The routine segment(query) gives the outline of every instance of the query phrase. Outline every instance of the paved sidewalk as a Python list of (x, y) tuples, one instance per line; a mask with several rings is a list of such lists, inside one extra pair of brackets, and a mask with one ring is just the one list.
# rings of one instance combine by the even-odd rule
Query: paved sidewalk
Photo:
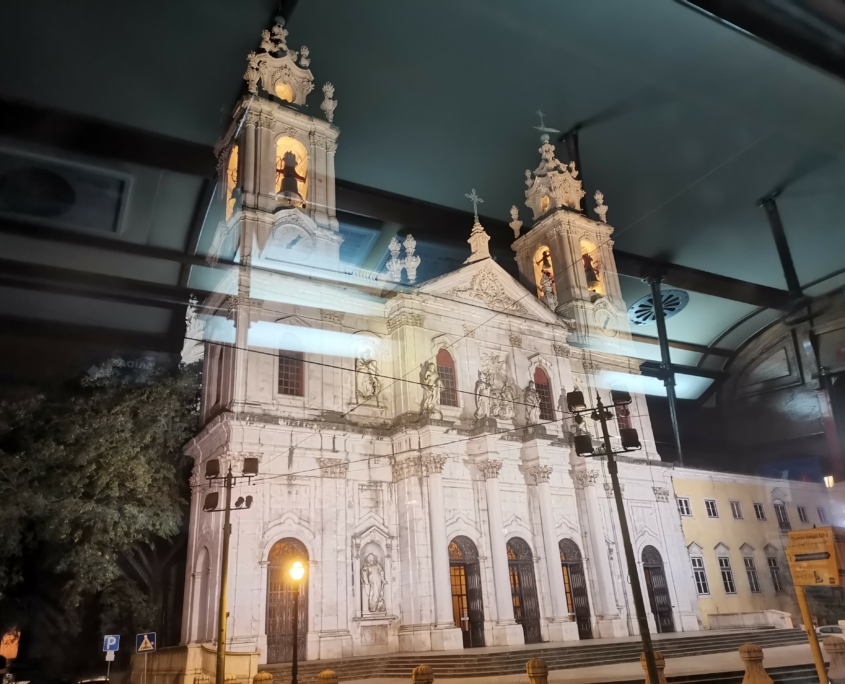
[[(639, 663), (635, 662), (562, 670), (549, 671), (549, 682), (565, 682), (569, 684), (588, 684), (639, 679), (644, 679), (644, 673)], [(667, 659), (666, 676), (672, 676), (729, 671), (744, 671), (744, 665), (737, 651)], [(797, 645), (764, 649), (764, 666), (773, 668), (794, 665), (809, 664), (813, 662), (809, 644)], [(438, 678), (435, 670), (435, 684), (529, 684), (526, 674), (471, 678)], [(344, 681), (344, 684), (408, 684), (409, 679), (399, 678), (373, 678), (361, 680)], [(659, 651), (659, 639), (655, 639), (655, 648)]]

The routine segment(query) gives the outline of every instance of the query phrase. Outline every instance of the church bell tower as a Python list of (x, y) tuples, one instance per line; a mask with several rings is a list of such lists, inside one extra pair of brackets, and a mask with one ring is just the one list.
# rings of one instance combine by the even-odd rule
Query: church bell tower
[(616, 270), (611, 237), (613, 229), (606, 221), (607, 208), (599, 191), (595, 196), (597, 221), (588, 217), (581, 206), (585, 194), (575, 163), (564, 164), (555, 158), (555, 147), (550, 143), (548, 133), (544, 132), (541, 137), (540, 162), (535, 171), (525, 170), (525, 203), (531, 211), (534, 223), (529, 232), (519, 236), (521, 226), (515, 206), (511, 211), (516, 239), (512, 245), (523, 285), (535, 290), (538, 298), (561, 317), (575, 322), (575, 333), (571, 339), (577, 345), (612, 348), (624, 339), (631, 338)]

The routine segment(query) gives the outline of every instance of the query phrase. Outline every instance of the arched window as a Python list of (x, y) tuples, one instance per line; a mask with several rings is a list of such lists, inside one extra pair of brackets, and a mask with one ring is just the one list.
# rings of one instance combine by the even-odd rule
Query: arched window
[(534, 372), (534, 381), (536, 389), (540, 399), (540, 419), (546, 421), (554, 421), (554, 412), (551, 397), (551, 393), (549, 380), (543, 368), (537, 367)]
[(452, 357), (446, 349), (440, 349), (437, 354), (436, 361), (437, 370), (443, 383), (443, 387), (440, 396), (440, 404), (448, 406), (458, 407), (455, 364)]
[(584, 271), (587, 285), (587, 289), (599, 295), (606, 295), (606, 291), (602, 273), (603, 267), (599, 259), (599, 251), (595, 244), (585, 238), (580, 241), (582, 261)]
[(281, 193), (286, 190), (297, 192), (303, 200), (307, 200), (308, 182), (308, 154), (304, 144), (295, 138), (285, 136), (278, 139), (276, 149), (276, 175), (275, 188), (277, 193)]
[(279, 355), (278, 388), (278, 393), (293, 396), (304, 396), (304, 368), (303, 356), (301, 353), (287, 350), (280, 350)]
[(554, 269), (550, 249), (544, 245), (540, 245), (535, 252), (533, 257), (535, 281), (537, 289), (537, 296), (541, 299), (544, 295), (541, 285), (543, 274), (546, 273), (551, 281), (554, 291)]

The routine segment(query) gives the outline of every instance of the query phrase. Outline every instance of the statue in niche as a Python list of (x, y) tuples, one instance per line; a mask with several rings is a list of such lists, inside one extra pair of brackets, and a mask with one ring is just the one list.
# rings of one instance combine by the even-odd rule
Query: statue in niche
[(371, 350), (367, 349), (362, 352), (361, 358), (356, 359), (356, 380), (357, 384), (356, 393), (356, 400), (364, 402), (375, 400), (377, 406), (379, 402), (379, 395), (383, 388), (376, 360), (373, 357)]
[(595, 260), (587, 253), (582, 255), (582, 260), (586, 277), (588, 290), (596, 291), (600, 283), (599, 274), (600, 276), (599, 262)]
[(384, 588), (386, 581), (384, 570), (382, 566), (376, 559), (373, 553), (369, 553), (361, 569), (362, 594), (367, 600), (367, 605), (369, 612), (386, 612), (384, 597)]
[(489, 375), (479, 370), (479, 376), (475, 386), (476, 400), (477, 407), (475, 414), (475, 419), (484, 419), (491, 415), (492, 386), (489, 380)]
[(524, 401), (526, 405), (526, 416), (528, 425), (537, 425), (540, 421), (540, 397), (533, 380), (528, 383), (524, 393)]
[(283, 157), (277, 159), (277, 166), (276, 170), (277, 182), (281, 179), (280, 184), (280, 190), (279, 194), (287, 198), (303, 200), (298, 190), (298, 182), (307, 180), (295, 170), (298, 163), (296, 156), (292, 151), (284, 152)]
[(547, 271), (543, 271), (542, 274), (540, 284), (540, 288), (543, 293), (542, 301), (553, 311), (556, 309), (558, 302), (554, 289), (554, 283), (552, 277)]
[(440, 400), (441, 394), (444, 384), (440, 376), (435, 363), (430, 361), (425, 364), (421, 383), (423, 390), (423, 397), (421, 405), (421, 413), (428, 415), (434, 415), (438, 416), (442, 415), (440, 408)]
[(517, 397), (517, 391), (510, 385), (504, 384), (499, 393), (499, 400), (497, 414), (496, 412), (497, 417), (508, 420), (511, 420), (514, 416), (515, 411), (514, 404)]

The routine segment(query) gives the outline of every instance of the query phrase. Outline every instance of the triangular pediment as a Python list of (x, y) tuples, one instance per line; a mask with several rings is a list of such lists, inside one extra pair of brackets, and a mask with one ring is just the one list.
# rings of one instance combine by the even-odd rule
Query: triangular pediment
[(485, 307), (492, 312), (509, 313), (553, 324), (560, 324), (562, 320), (494, 261), (490, 259), (484, 259), (473, 263), (468, 264), (457, 270), (421, 284), (415, 290), (421, 293), (434, 295)]

